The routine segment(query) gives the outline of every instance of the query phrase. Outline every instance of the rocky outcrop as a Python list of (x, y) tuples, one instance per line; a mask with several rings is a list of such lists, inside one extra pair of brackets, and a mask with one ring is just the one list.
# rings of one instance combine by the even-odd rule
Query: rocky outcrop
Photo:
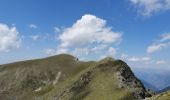
[[(95, 67), (81, 75), (81, 77), (71, 85), (66, 88), (65, 90), (54, 97), (55, 99), (53, 100), (61, 100), (66, 96), (69, 94), (73, 94), (70, 100), (78, 100), (74, 98), (77, 97), (75, 96), (83, 92), (83, 95), (82, 93), (81, 95), (81, 99), (88, 95), (88, 94), (93, 91), (88, 91), (84, 92), (86, 87), (88, 87), (88, 85), (92, 80), (93, 82), (93, 73), (95, 73), (95, 71), (99, 69), (102, 72), (107, 73), (108, 70), (112, 71), (112, 75), (116, 75), (118, 79), (118, 85), (120, 89), (123, 88), (129, 89), (130, 90), (132, 95), (128, 95), (134, 99), (132, 100), (140, 100), (151, 96), (147, 91), (141, 81), (135, 77), (135, 76), (128, 65), (124, 62), (120, 60), (115, 60), (110, 58), (106, 58), (102, 60), (95, 66)], [(125, 100), (127, 99), (126, 96), (120, 100)], [(111, 79), (114, 76), (110, 76)], [(105, 81), (104, 79), (103, 81)], [(115, 84), (114, 82), (113, 84)]]
[(133, 93), (134, 97), (138, 99), (144, 99), (145, 97), (149, 97), (151, 96), (145, 88), (141, 81), (136, 77), (135, 76), (133, 72), (132, 72), (130, 68), (127, 64), (120, 60), (116, 61), (121, 63), (121, 64), (120, 68), (118, 68), (117, 74), (119, 81), (119, 87), (122, 88), (128, 88), (134, 90)]

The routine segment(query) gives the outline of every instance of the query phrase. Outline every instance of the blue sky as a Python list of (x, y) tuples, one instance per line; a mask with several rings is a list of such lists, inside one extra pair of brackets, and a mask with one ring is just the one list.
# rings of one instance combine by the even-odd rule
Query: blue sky
[(0, 0), (0, 62), (1, 64), (23, 60), (28, 59), (32, 59), (50, 56), (61, 53), (69, 53), (74, 55), (78, 57), (83, 60), (97, 60), (102, 58), (106, 56), (110, 56), (115, 58), (119, 58), (124, 60), (131, 66), (135, 68), (143, 68), (170, 69), (170, 52), (169, 54), (170, 48), (170, 0), (99, 0), (72, 0), (74, 1), (59, 0)]

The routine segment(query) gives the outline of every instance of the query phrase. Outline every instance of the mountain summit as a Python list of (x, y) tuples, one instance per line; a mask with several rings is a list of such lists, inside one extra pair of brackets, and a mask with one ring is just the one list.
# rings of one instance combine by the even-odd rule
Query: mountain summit
[(5, 100), (140, 100), (151, 96), (146, 90), (140, 80), (136, 78), (128, 65), (124, 62), (120, 60), (116, 60), (111, 58), (106, 58), (102, 60), (97, 62), (93, 61), (86, 62), (77, 60), (79, 59), (70, 55), (62, 54), (59, 55), (42, 59), (32, 60), (13, 63), (9, 64), (1, 65), (0, 68), (0, 99)]

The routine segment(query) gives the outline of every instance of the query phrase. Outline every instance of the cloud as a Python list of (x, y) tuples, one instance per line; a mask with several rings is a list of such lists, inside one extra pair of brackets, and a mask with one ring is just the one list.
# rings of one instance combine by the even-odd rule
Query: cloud
[(43, 51), (46, 55), (51, 56), (53, 55), (67, 53), (68, 54), (69, 53), (67, 49), (63, 48), (59, 49), (55, 50), (57, 49), (48, 48), (46, 49), (43, 50)]
[(132, 58), (128, 58), (128, 61), (136, 62), (141, 61), (150, 61), (152, 59), (149, 57), (130, 57)]
[(60, 31), (62, 30), (58, 27), (54, 27), (55, 34), (56, 33), (62, 32)]
[(159, 51), (168, 46), (168, 44), (166, 43), (157, 43), (159, 44), (154, 44), (150, 45), (147, 49), (147, 53), (153, 53)]
[(163, 60), (159, 60), (161, 61), (157, 61), (156, 64), (158, 65), (162, 64), (166, 64), (167, 62)]
[(117, 50), (115, 48), (111, 47), (108, 47), (110, 48), (106, 48), (108, 49), (105, 53), (100, 56), (100, 59), (102, 59), (106, 57), (114, 57), (116, 54)]
[(108, 51), (106, 55), (109, 56), (114, 56), (116, 53), (116, 49), (112, 47), (110, 47), (109, 46)]
[(92, 48), (91, 47), (91, 51), (95, 53), (96, 54), (100, 54), (101, 52), (102, 51), (107, 48), (108, 48), (108, 45), (103, 45), (105, 44), (101, 45), (103, 44), (95, 46)]
[(166, 33), (161, 36), (161, 40), (159, 41), (163, 42), (169, 40), (170, 40), (170, 33)]
[(147, 52), (147, 53), (151, 53), (150, 54), (161, 50), (170, 46), (170, 33), (166, 34), (161, 35), (161, 37), (158, 42), (159, 43), (154, 43), (149, 46), (148, 45)]
[(56, 52), (57, 54), (68, 53), (69, 53), (68, 49), (66, 48), (58, 48)]
[(21, 43), (21, 37), (19, 36), (19, 32), (17, 30), (15, 26), (11, 27), (9, 27), (5, 24), (1, 24), (0, 22), (0, 51), (7, 52), (15, 48), (19, 48), (19, 47)]
[(44, 50), (45, 54), (50, 55), (50, 56), (56, 54), (56, 50), (54, 49), (49, 48)]
[(149, 57), (143, 57), (142, 56), (141, 61), (150, 61), (152, 59)]
[(155, 13), (162, 11), (170, 10), (170, 0), (130, 0), (130, 1), (134, 6), (135, 4), (135, 6), (137, 9), (138, 13), (139, 13), (143, 16), (148, 16), (146, 17), (153, 15)]
[(83, 55), (87, 55), (92, 51), (88, 48), (84, 47), (85, 48), (75, 48), (75, 49), (72, 53), (75, 55), (79, 56)]
[(121, 55), (121, 59), (132, 62), (147, 62), (152, 60), (151, 57), (147, 56), (141, 57), (130, 56), (124, 53)]
[(114, 32), (111, 27), (106, 26), (107, 23), (106, 20), (99, 18), (93, 15), (87, 14), (85, 14), (82, 18), (76, 21), (71, 27), (65, 28), (63, 29), (61, 33), (58, 37), (58, 39), (60, 43), (58, 47), (58, 51), (62, 51), (72, 53), (78, 55), (94, 55), (99, 56), (100, 54), (104, 54), (109, 55), (109, 54), (105, 52), (113, 52), (111, 53), (115, 54), (115, 49), (113, 46), (118, 44), (121, 42), (122, 38), (122, 33), (120, 32)]
[(134, 57), (132, 57), (127, 60), (130, 61), (135, 62), (140, 61), (140, 58)]
[(35, 41), (39, 39), (41, 37), (38, 35), (33, 35), (29, 37), (31, 38), (31, 39)]
[(121, 38), (121, 33), (117, 32), (113, 32), (110, 27), (107, 27), (106, 25), (106, 21), (102, 19), (95, 17), (97, 16), (89, 15), (90, 14), (82, 16), (82, 18), (75, 23), (74, 23), (72, 27), (66, 28), (63, 32), (59, 37), (59, 40), (61, 40), (61, 47), (69, 47), (77, 45), (79, 46), (83, 46), (88, 44), (97, 43), (104, 43), (102, 44), (109, 43), (113, 43), (120, 42)]
[(122, 59), (126, 61), (131, 64), (132, 64), (136, 63), (141, 64), (141, 63), (146, 65), (150, 64), (155, 66), (158, 65), (167, 64), (167, 62), (163, 60), (158, 60), (154, 59), (149, 56), (140, 57), (134, 56), (130, 56), (126, 54), (123, 53), (121, 56), (121, 60)]
[(122, 53), (120, 57), (122, 57), (120, 58), (126, 60), (128, 57), (128, 55), (124, 53)]
[(34, 24), (30, 24), (29, 27), (33, 29), (39, 28)]

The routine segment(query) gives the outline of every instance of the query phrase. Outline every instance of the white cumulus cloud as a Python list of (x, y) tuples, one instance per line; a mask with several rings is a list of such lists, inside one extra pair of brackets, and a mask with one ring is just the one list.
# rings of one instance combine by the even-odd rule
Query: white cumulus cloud
[(20, 48), (19, 47), (21, 43), (21, 39), (19, 35), (19, 33), (16, 28), (17, 27), (12, 26), (14, 27), (10, 27), (5, 24), (1, 24), (0, 22), (0, 51), (8, 52), (9, 51), (12, 49), (16, 48)]
[(58, 51), (65, 51), (73, 53), (77, 55), (83, 55), (96, 54), (96, 55), (104, 52), (108, 55), (109, 54), (105, 52), (112, 52), (114, 55), (115, 53), (115, 48), (111, 46), (113, 46), (120, 43), (122, 39), (122, 33), (120, 32), (116, 32), (112, 31), (112, 28), (108, 26), (105, 25), (107, 24), (106, 20), (99, 18), (93, 15), (87, 14), (85, 14), (85, 15), (81, 17), (82, 18), (78, 20), (70, 27), (63, 29), (61, 33), (58, 37), (58, 39), (60, 42), (59, 46), (58, 47)]
[(61, 47), (69, 47), (77, 45), (80, 46), (86, 45), (90, 43), (115, 43), (120, 41), (121, 39), (121, 33), (117, 32), (113, 32), (110, 27), (107, 27), (106, 25), (106, 21), (102, 19), (95, 17), (97, 16), (89, 15), (83, 15), (82, 18), (75, 23), (74, 23), (72, 27), (66, 28), (63, 33), (59, 36), (59, 40), (61, 40)]

